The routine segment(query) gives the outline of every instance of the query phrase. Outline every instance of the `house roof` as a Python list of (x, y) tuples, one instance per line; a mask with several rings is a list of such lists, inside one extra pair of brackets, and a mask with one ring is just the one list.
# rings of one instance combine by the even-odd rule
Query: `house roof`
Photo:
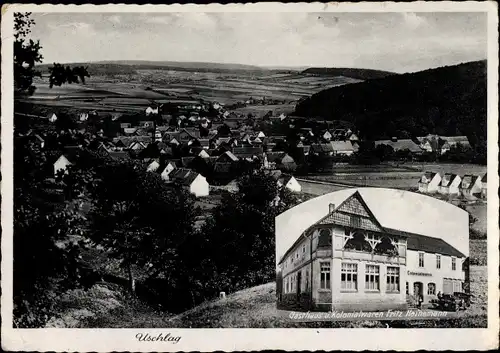
[(421, 176), (420, 181), (420, 182), (424, 183), (428, 183), (439, 173), (428, 171), (427, 171)]
[(411, 250), (420, 251), (431, 253), (436, 253), (444, 255), (459, 257), (465, 257), (465, 255), (451, 245), (439, 238), (435, 238), (423, 235), (417, 234), (411, 234), (407, 239), (407, 248)]
[(269, 152), (267, 153), (266, 154), (267, 159), (269, 162), (273, 162), (280, 163), (284, 156), (285, 158), (286, 154), (285, 152)]
[(187, 186), (189, 185), (198, 177), (199, 173), (196, 172), (189, 169), (181, 168), (172, 171), (169, 176), (173, 181)]
[(472, 175), (468, 174), (469, 175), (464, 175), (461, 182), (460, 187), (465, 189), (469, 189), (473, 187), (476, 182), (479, 178), (480, 177), (476, 175)]
[(467, 136), (439, 136), (439, 138), (449, 143), (459, 143), (468, 145), (469, 143)]
[(282, 184), (285, 185), (293, 178), (293, 176), (288, 174), (283, 174), (285, 175), (282, 175), (280, 179), (279, 179)]
[(417, 153), (418, 152), (422, 152), (422, 150), (419, 145), (416, 144), (413, 140), (409, 139), (398, 139), (397, 141), (387, 140), (381, 140), (375, 141), (375, 146), (382, 145), (387, 145), (392, 147), (395, 151), (400, 150), (408, 150), (411, 152)]
[(131, 158), (128, 152), (124, 151), (109, 151), (109, 156), (114, 159), (117, 160), (127, 160), (131, 159)]
[(331, 141), (330, 144), (332, 147), (334, 151), (354, 151), (354, 149), (352, 143), (349, 141)]
[(482, 182), (484, 183), (487, 183), (487, 174), (486, 172), (482, 178)]
[(249, 157), (256, 155), (260, 155), (264, 152), (263, 151), (262, 147), (258, 147), (247, 146), (243, 147), (233, 147), (232, 151), (235, 156), (240, 157)]
[(441, 183), (440, 181), (440, 186), (448, 186), (453, 183), (454, 180), (459, 177), (457, 174), (447, 173), (445, 173), (442, 178)]
[(334, 152), (333, 146), (332, 145), (328, 143), (329, 144), (312, 144), (310, 148), (314, 151), (318, 153), (329, 153)]

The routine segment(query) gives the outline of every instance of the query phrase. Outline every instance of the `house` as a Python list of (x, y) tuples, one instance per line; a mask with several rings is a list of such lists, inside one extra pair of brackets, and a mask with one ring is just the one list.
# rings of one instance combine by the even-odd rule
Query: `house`
[(392, 147), (394, 151), (402, 151), (407, 150), (414, 154), (419, 154), (423, 152), (422, 148), (416, 143), (413, 140), (409, 139), (399, 139), (395, 137), (391, 138), (393, 139), (387, 140), (379, 140), (375, 141), (375, 147), (379, 146), (380, 145), (386, 145)]
[(217, 163), (233, 163), (238, 161), (239, 160), (232, 152), (228, 151), (227, 151), (218, 156), (216, 162)]
[(261, 158), (263, 158), (263, 149), (262, 147), (250, 146), (246, 146), (244, 147), (233, 147), (232, 150), (233, 154), (238, 158), (243, 159), (254, 159), (254, 157)]
[(439, 173), (433, 172), (425, 172), (421, 177), (419, 180), (418, 184), (418, 188), (419, 192), (424, 193), (434, 193), (438, 192), (440, 183), (441, 183), (441, 177)]
[(130, 160), (131, 158), (130, 154), (128, 152), (124, 151), (110, 151), (108, 156), (115, 160), (122, 160), (120, 161)]
[(352, 155), (354, 152), (354, 148), (352, 142), (348, 140), (349, 141), (331, 141), (330, 144), (332, 147), (334, 156), (335, 155)]
[(487, 174), (485, 174), (482, 178), (482, 187), (481, 194), (482, 198), (486, 198), (487, 196)]
[(326, 131), (322, 136), (324, 140), (329, 141), (331, 140), (332, 136), (332, 134), (328, 131)]
[(139, 127), (146, 129), (149, 128), (153, 127), (154, 125), (153, 121), (140, 121), (139, 123)]
[(293, 158), (285, 152), (269, 152), (264, 155), (264, 160), (263, 164), (264, 168), (269, 169), (279, 169), (294, 170), (297, 166)]
[(137, 128), (123, 128), (123, 131), (125, 135), (135, 135), (137, 131)]
[(140, 141), (133, 141), (128, 147), (127, 149), (135, 151), (139, 151), (144, 149), (148, 146), (142, 142)]
[(145, 113), (146, 115), (157, 114), (155, 115), (159, 114), (159, 108), (157, 107), (154, 108), (150, 106), (146, 108)]
[(359, 141), (359, 140), (358, 136), (354, 133), (352, 133), (349, 138), (349, 139), (351, 142), (358, 141)]
[(444, 136), (440, 136), (439, 139), (443, 142), (441, 146), (441, 154), (443, 154), (450, 150), (452, 147), (456, 147), (457, 145), (461, 145), (464, 149), (468, 149), (472, 147), (471, 146), (467, 137), (465, 136), (450, 136), (448, 137)]
[(56, 122), (58, 118), (56, 114), (54, 113), (50, 113), (47, 116), (47, 120), (48, 118), (49, 122), (54, 123)]
[(170, 180), (169, 176), (172, 171), (176, 169), (176, 163), (172, 161), (168, 161), (165, 165), (161, 166), (158, 170), (162, 179), (167, 181)]
[(160, 165), (159, 161), (155, 160), (152, 160), (148, 165), (146, 171), (151, 172), (156, 172), (160, 166)]
[(199, 157), (204, 158), (209, 158), (210, 156), (207, 152), (206, 150), (202, 149), (198, 154)]
[(181, 168), (172, 171), (169, 176), (170, 180), (175, 183), (181, 185), (186, 188), (189, 192), (197, 197), (209, 195), (209, 185), (205, 177), (189, 169)]
[(312, 144), (310, 147), (310, 153), (317, 155), (326, 156), (332, 156), (334, 153), (333, 145), (330, 143), (326, 144)]
[(459, 188), (461, 183), (461, 179), (459, 175), (454, 174), (450, 173), (445, 173), (442, 177), (442, 179), (439, 185), (438, 192), (442, 194), (449, 195), (456, 195), (460, 194), (460, 192)]
[(263, 131), (259, 131), (256, 135), (257, 138), (261, 138), (261, 139), (266, 137), (266, 136)]
[(301, 186), (295, 178), (291, 175), (281, 175), (281, 176), (278, 180), (278, 187), (284, 187), (289, 190), (293, 192), (301, 192)]
[(34, 134), (34, 142), (42, 149), (44, 148), (45, 144), (45, 140), (38, 134)]
[(80, 112), (82, 113), (79, 113), (79, 121), (87, 121), (89, 116), (89, 114), (84, 112)]
[(469, 175), (464, 175), (461, 181), (460, 186), (460, 193), (465, 197), (480, 196), (482, 192), (482, 181), (480, 176), (475, 175), (471, 175), (467, 174)]
[[(439, 293), (450, 294), (467, 290), (469, 277), (466, 262), (469, 252), (469, 216), (467, 212), (447, 202), (414, 192), (382, 188), (358, 188), (333, 192), (307, 201), (283, 213), (276, 218), (276, 243), (279, 273), (282, 278), (282, 288), (277, 288), (279, 304), (284, 308), (307, 311), (361, 311), (405, 310), (420, 297), (427, 306)], [(398, 216), (394, 217), (394, 209), (398, 210)]]
[(67, 174), (67, 167), (74, 164), (71, 160), (73, 160), (72, 156), (69, 154), (63, 154), (59, 156), (59, 157), (53, 164), (54, 176), (58, 176), (56, 175), (61, 171), (62, 171)]

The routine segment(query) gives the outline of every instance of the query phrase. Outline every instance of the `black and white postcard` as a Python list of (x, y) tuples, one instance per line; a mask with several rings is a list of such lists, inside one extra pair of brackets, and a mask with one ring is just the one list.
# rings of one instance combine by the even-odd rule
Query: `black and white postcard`
[(440, 2), (388, 3), (365, 2), (332, 4), (88, 5), (3, 5), (2, 10), (2, 123), (1, 127), (2, 271), (2, 349), (21, 351), (124, 351), (393, 350), (481, 350), (498, 348), (498, 244), (498, 16), (495, 2)]

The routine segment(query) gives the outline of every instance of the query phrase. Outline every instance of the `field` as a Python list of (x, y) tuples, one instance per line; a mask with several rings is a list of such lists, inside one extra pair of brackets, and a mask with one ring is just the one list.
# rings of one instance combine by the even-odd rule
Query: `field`
[[(363, 166), (355, 165), (342, 165), (334, 166), (332, 172), (318, 175), (309, 175), (303, 179), (325, 182), (330, 182), (355, 186), (380, 187), (398, 188), (408, 190), (415, 190), (418, 186), (418, 181), (424, 171), (434, 171), (442, 174), (447, 173), (454, 173), (463, 176), (466, 174), (483, 175), (487, 172), (487, 167), (482, 165), (467, 164), (417, 163), (404, 163), (402, 164), (387, 164)], [(320, 194), (322, 190), (317, 188)]]
[(101, 72), (89, 78), (86, 83), (49, 88), (47, 75), (35, 82), (37, 91), (26, 101), (51, 108), (63, 107), (81, 110), (116, 111), (120, 112), (135, 111), (142, 111), (154, 101), (181, 103), (185, 101), (215, 101), (225, 104), (232, 104), (249, 100), (250, 98), (272, 100), (273, 105), (255, 105), (234, 110), (243, 114), (253, 113), (259, 116), (270, 110), (278, 114), (293, 112), (295, 104), (298, 100), (327, 88), (360, 81), (345, 77), (321, 77), (294, 72), (290, 73), (279, 73), (269, 70), (264, 70), (252, 72), (240, 71), (227, 72), (187, 71), (166, 68), (164, 69), (139, 69), (126, 74), (106, 74)]

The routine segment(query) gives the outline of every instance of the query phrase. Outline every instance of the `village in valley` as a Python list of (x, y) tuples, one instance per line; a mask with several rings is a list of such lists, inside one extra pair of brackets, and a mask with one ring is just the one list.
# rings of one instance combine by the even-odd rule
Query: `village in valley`
[[(19, 53), (15, 60), (14, 133), (14, 240), (15, 276), (28, 280), (14, 282), (16, 324), (22, 327), (238, 327), (305, 327), (277, 319), (276, 308), (275, 216), (332, 192), (361, 188), (410, 192), (446, 202), (469, 212), (470, 255), (464, 256), (471, 267), (471, 288), (476, 300), (467, 323), (472, 327), (483, 327), (486, 321), (487, 270), (486, 266), (487, 192), (486, 141), (486, 61), (472, 61), (406, 73), (350, 68), (271, 68), (248, 65), (192, 62), (121, 60), (47, 65), (37, 56), (24, 60)], [(37, 53), (41, 48), (24, 41), (31, 28), (30, 15), (19, 14), (16, 22), (20, 29), (16, 50)], [(432, 321), (428, 327), (460, 326), (459, 322)], [(32, 249), (20, 245), (30, 242), (36, 232), (37, 237)], [(364, 202), (359, 194), (356, 205)]]

